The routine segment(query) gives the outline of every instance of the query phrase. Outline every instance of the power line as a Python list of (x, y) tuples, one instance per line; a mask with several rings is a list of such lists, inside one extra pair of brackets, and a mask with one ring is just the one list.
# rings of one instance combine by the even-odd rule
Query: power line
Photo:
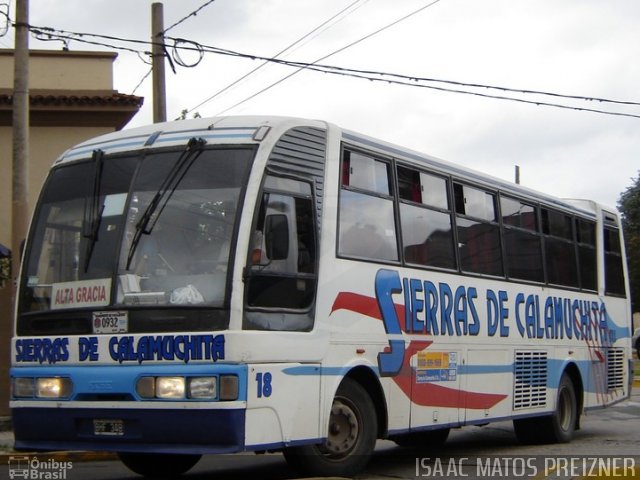
[[(619, 100), (600, 97), (567, 94), (529, 89), (515, 88), (485, 84), (461, 82), (459, 81), (407, 75), (389, 72), (355, 69), (317, 63), (358, 43), (393, 25), (390, 24), (313, 62), (304, 62), (284, 60), (276, 57), (267, 57), (225, 49), (175, 37), (166, 37), (175, 43), (172, 49), (199, 51), (275, 63), (300, 69), (310, 69), (327, 73), (333, 71), (348, 74), (367, 75), (367, 79), (373, 80), (368, 76), (376, 76), (381, 77), (381, 81), (390, 82), (385, 77), (396, 78), (415, 82), (419, 81), (448, 84), (465, 87), (501, 90), (514, 93), (543, 95), (574, 100), (579, 100), (636, 106), (640, 106), (640, 102)], [(74, 32), (46, 27), (28, 25), (29, 30), (34, 33), (49, 36), (53, 39), (73, 41), (122, 50), (138, 54), (150, 55), (149, 51), (102, 42), (87, 40), (86, 36), (108, 40), (147, 46), (152, 46), (153, 42), (107, 35), (83, 32)], [(417, 13), (421, 10), (441, 0), (437, 0), (394, 22), (394, 24)], [(184, 44), (179, 46), (179, 42)]]
[[(416, 87), (430, 89), (444, 92), (464, 94), (486, 98), (511, 101), (539, 106), (545, 106), (571, 110), (635, 118), (640, 118), (640, 115), (621, 112), (615, 112), (589, 108), (572, 106), (535, 100), (529, 100), (512, 97), (488, 94), (457, 89), (412, 83), (395, 80), (386, 80), (379, 78), (368, 77), (350, 73), (349, 74), (343, 73), (347, 76), (392, 84)], [(639, 105), (635, 102), (616, 102), (631, 105)], [(324, 71), (324, 73), (335, 74), (342, 74), (334, 71)], [(310, 66), (309, 70), (323, 71)], [(590, 99), (588, 97), (566, 97), (573, 98)], [(485, 87), (488, 88), (500, 88), (498, 87)]]
[[(617, 104), (631, 106), (640, 106), (639, 102), (618, 100), (589, 96), (570, 95), (551, 92), (506, 87), (404, 75), (393, 73), (352, 69), (320, 64), (318, 62), (354, 45), (392, 25), (390, 24), (375, 32), (311, 63), (290, 61), (277, 58), (263, 57), (205, 45), (193, 41), (168, 37), (175, 42), (173, 49), (194, 50), (255, 60), (266, 61), (297, 68), (295, 72), (246, 99), (242, 103), (256, 96), (304, 69), (326, 73), (401, 85), (425, 88), (447, 92), (471, 95), (493, 99), (512, 101), (540, 106), (545, 106), (619, 116), (640, 118), (640, 115), (565, 105), (483, 93), (453, 88), (422, 84), (418, 82), (443, 83), (458, 87), (492, 89), (521, 94), (532, 94), (574, 100)], [(103, 42), (90, 40), (86, 37), (145, 46), (152, 45), (152, 42), (98, 34), (73, 32), (46, 27), (27, 25), (31, 32), (64, 41), (73, 41), (141, 54), (150, 55), (149, 51)], [(423, 9), (438, 2), (438, 0), (420, 8)], [(178, 41), (188, 42), (181, 46), (176, 45)], [(10, 22), (8, 14), (1, 12)], [(395, 25), (407, 16), (392, 23)], [(194, 47), (186, 46), (191, 43)]]
[(406, 75), (395, 73), (366, 70), (353, 69), (334, 66), (322, 65), (312, 65), (317, 68), (316, 71), (322, 71), (326, 73), (331, 73), (330, 70), (337, 72), (343, 71), (349, 73), (367, 75), (365, 78), (372, 80), (369, 76), (379, 76), (381, 81), (387, 82), (388, 81), (385, 77), (398, 79), (415, 82), (426, 82), (447, 84), (457, 86), (488, 89), (521, 94), (531, 94), (555, 97), (573, 100), (577, 100), (627, 105), (640, 106), (640, 102), (628, 101), (586, 96), (573, 95), (537, 90), (512, 88), (508, 87), (474, 83), (467, 83), (458, 81)]
[[(227, 50), (200, 44), (205, 52), (263, 61), (268, 61), (282, 65), (297, 68), (296, 72), (305, 69), (324, 73), (364, 79), (392, 84), (417, 87), (439, 89), (435, 87), (418, 83), (423, 82), (440, 83), (466, 87), (499, 90), (507, 92), (523, 94), (532, 94), (583, 101), (618, 104), (632, 106), (640, 106), (640, 102), (619, 100), (592, 96), (571, 95), (552, 92), (492, 85), (473, 83), (467, 83), (458, 81), (406, 75), (387, 72), (353, 69), (323, 64), (291, 61), (274, 58), (264, 57)], [(450, 91), (456, 93), (467, 93), (490, 98), (519, 101), (522, 100), (511, 97), (502, 97), (459, 90), (438, 88), (443, 91)], [(524, 103), (544, 104), (538, 101), (532, 101)], [(599, 113), (608, 113), (603, 110)], [(565, 108), (573, 108), (566, 105)], [(582, 109), (588, 111), (594, 110)], [(554, 104), (546, 104), (551, 106)]]
[(162, 35), (163, 35), (170, 30), (174, 28), (188, 19), (193, 16), (197, 16), (198, 13), (205, 8), (214, 2), (216, 0), (209, 0), (196, 9), (167, 28), (162, 31)]
[(143, 76), (131, 93), (131, 95), (134, 95), (135, 93), (149, 76), (152, 72), (153, 70), (154, 69), (150, 68), (149, 69)]
[[(341, 15), (363, 0), (356, 0), (327, 20), (322, 23), (273, 56), (272, 58), (277, 58), (289, 51), (294, 47), (317, 32)], [(265, 59), (260, 65), (250, 71), (224, 87), (195, 106), (190, 109), (185, 113), (189, 113), (207, 103), (227, 91), (270, 63), (270, 61)], [(369, 1), (370, 0), (365, 0), (362, 4), (349, 12), (338, 21), (342, 20)]]
[[(440, 2), (440, 0), (435, 0), (402, 17), (368, 34), (363, 37), (320, 58), (308, 65), (315, 64), (328, 58), (344, 51), (390, 28), (407, 19)], [(292, 77), (307, 67), (303, 66), (297, 70), (253, 94), (243, 100), (220, 112), (217, 115), (225, 113), (230, 110), (249, 101)]]
[(8, 32), (11, 25), (10, 20), (9, 14), (10, 10), (10, 3), (0, 3), (0, 13), (5, 17), (5, 21), (2, 23), (0, 23), (0, 37), (5, 36)]
[[(135, 45), (153, 46), (152, 42), (143, 40), (131, 39), (107, 35), (84, 32), (74, 32), (46, 27), (28, 25), (29, 31), (34, 35), (48, 38), (37, 38), (44, 41), (49, 40), (71, 41), (109, 48), (116, 50), (120, 50), (138, 54), (143, 54), (147, 56), (151, 56), (151, 51), (145, 50), (102, 42), (95, 40), (88, 40), (88, 37), (119, 42), (137, 44)], [(15, 27), (14, 23), (11, 24)]]

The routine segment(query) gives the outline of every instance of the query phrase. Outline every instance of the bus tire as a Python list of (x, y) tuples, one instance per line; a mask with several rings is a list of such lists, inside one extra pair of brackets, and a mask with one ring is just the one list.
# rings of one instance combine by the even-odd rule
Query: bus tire
[(410, 448), (418, 448), (429, 447), (433, 448), (442, 446), (446, 441), (450, 432), (450, 428), (445, 428), (441, 429), (417, 432), (413, 432), (406, 434), (391, 437), (390, 439), (400, 446)]
[(573, 437), (577, 423), (578, 413), (578, 405), (574, 386), (568, 374), (564, 373), (558, 386), (556, 405), (554, 413), (548, 416), (522, 419), (517, 419), (513, 422), (516, 435), (521, 443), (527, 444), (546, 443), (568, 443)]
[(340, 385), (333, 400), (329, 422), (329, 429), (326, 441), (322, 444), (307, 445), (287, 448), (283, 452), (286, 460), (293, 468), (306, 474), (324, 476), (352, 476), (362, 471), (368, 462), (374, 450), (378, 430), (376, 410), (371, 398), (363, 387), (354, 380), (346, 377)]
[(153, 478), (173, 478), (181, 475), (191, 469), (200, 459), (202, 455), (168, 454), (157, 454), (135, 453), (119, 452), (118, 455), (123, 464), (133, 472), (146, 477)]

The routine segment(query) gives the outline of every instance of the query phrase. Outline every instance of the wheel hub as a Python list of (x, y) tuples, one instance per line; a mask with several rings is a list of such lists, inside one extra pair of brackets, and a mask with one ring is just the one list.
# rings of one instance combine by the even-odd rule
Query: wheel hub
[(338, 399), (335, 399), (333, 404), (330, 417), (328, 437), (325, 446), (328, 454), (342, 456), (348, 453), (355, 445), (358, 439), (359, 429), (356, 414), (352, 408)]

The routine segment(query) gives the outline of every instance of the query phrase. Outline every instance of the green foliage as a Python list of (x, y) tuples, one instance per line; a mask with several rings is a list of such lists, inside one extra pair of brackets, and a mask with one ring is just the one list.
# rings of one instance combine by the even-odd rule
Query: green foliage
[(627, 188), (621, 195), (618, 202), (618, 207), (623, 216), (622, 221), (625, 239), (625, 243), (628, 262), (632, 305), (634, 311), (640, 311), (640, 173), (637, 178), (632, 180), (632, 185)]

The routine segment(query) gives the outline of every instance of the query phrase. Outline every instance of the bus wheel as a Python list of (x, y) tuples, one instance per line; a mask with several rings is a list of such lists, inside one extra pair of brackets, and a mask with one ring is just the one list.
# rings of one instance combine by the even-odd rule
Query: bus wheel
[(555, 412), (549, 416), (514, 420), (514, 428), (517, 436), (520, 441), (526, 444), (543, 443), (565, 443), (570, 441), (573, 437), (577, 423), (578, 411), (576, 395), (574, 386), (569, 376), (565, 373), (562, 377), (558, 388)]
[(450, 428), (443, 428), (443, 429), (414, 432), (402, 435), (391, 437), (390, 439), (400, 446), (409, 448), (436, 447), (442, 446), (446, 441), (450, 432)]
[(180, 475), (186, 472), (194, 466), (200, 459), (202, 455), (164, 454), (155, 454), (131, 453), (119, 452), (118, 456), (125, 466), (137, 474), (152, 478), (172, 478)]
[(331, 410), (327, 438), (324, 444), (310, 445), (286, 448), (283, 452), (288, 463), (294, 468), (307, 474), (325, 476), (351, 476), (360, 472), (368, 462), (374, 450), (378, 429), (376, 411), (372, 400), (363, 387), (358, 383), (348, 377), (343, 380), (336, 393)]

